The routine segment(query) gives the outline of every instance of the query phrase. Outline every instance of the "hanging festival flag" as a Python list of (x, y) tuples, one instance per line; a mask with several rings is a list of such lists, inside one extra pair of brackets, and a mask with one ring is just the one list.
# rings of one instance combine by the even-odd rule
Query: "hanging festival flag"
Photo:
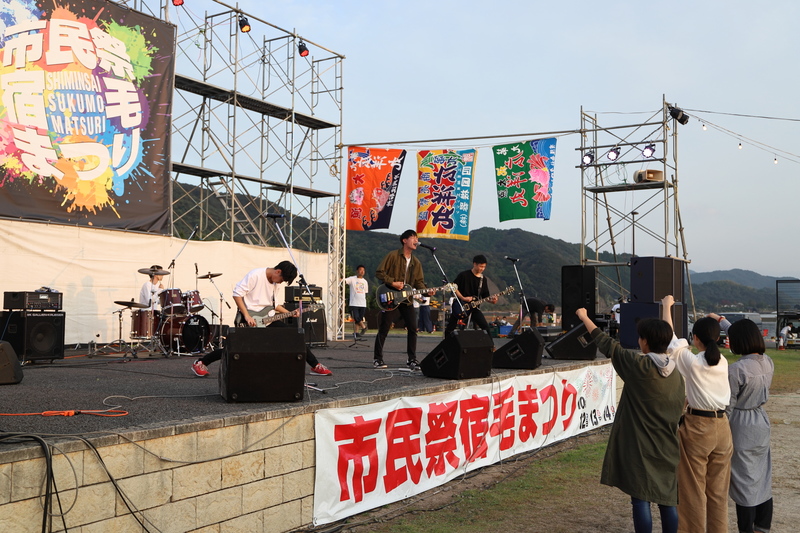
[(552, 194), (552, 188), (556, 147), (556, 138), (549, 138), (495, 146), (493, 148), (499, 208), (499, 218), (500, 222), (508, 220), (534, 218), (550, 219)]
[(398, 149), (382, 149), (358, 147), (349, 147), (347, 181), (346, 230), (363, 230), (388, 229), (390, 222), (395, 198), (406, 151)]
[(418, 163), (418, 173), (417, 232), (419, 236), (435, 237), (465, 240), (469, 240), (469, 217), (472, 194), (473, 174), (477, 153), (475, 149), (460, 150), (449, 150), (420, 151), (417, 155)]

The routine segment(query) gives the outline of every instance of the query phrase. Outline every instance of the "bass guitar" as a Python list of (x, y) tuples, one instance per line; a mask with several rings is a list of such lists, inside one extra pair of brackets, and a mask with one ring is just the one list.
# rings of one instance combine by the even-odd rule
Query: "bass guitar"
[(405, 283), (403, 289), (398, 290), (383, 284), (376, 288), (376, 300), (379, 307), (385, 311), (390, 311), (396, 309), (401, 303), (409, 303), (414, 295), (422, 294), (431, 291), (452, 291), (458, 287), (454, 284), (450, 283), (443, 286), (418, 290)]
[(463, 315), (472, 309), (476, 308), (485, 301), (511, 293), (515, 290), (513, 286), (509, 286), (504, 290), (495, 294), (493, 294), (484, 298), (473, 300), (469, 302), (455, 301), (453, 302), (452, 311), (455, 314)]
[[(275, 309), (270, 306), (268, 306), (257, 312), (247, 309), (250, 316), (256, 320), (257, 327), (265, 327), (274, 322), (280, 320), (293, 316), (294, 312), (276, 313)], [(324, 304), (309, 304), (302, 307), (301, 313), (319, 310), (324, 308)], [(237, 312), (236, 321), (237, 324), (244, 323), (241, 313)]]

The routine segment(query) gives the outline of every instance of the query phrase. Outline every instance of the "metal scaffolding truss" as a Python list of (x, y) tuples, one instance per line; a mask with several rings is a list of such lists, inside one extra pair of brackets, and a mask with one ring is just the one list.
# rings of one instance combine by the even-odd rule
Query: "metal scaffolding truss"
[[(685, 274), (689, 280), (688, 257), (678, 201), (678, 121), (670, 116), (671, 105), (664, 100), (660, 109), (641, 123), (618, 125), (601, 125), (596, 115), (591, 115), (581, 110), (581, 144), (578, 150), (581, 156), (582, 207), (581, 264), (614, 268), (611, 274), (608, 269), (598, 268), (598, 282), (609, 287), (612, 293), (627, 296), (629, 289), (624, 286), (620, 268), (629, 266), (618, 257), (622, 253), (670, 257), (682, 260), (685, 266)], [(618, 250), (618, 238), (623, 234), (630, 237), (631, 249)], [(601, 252), (611, 252), (613, 261), (601, 260)], [(655, 151), (648, 158), (643, 152), (648, 146)], [(611, 150), (617, 151), (617, 157), (613, 160), (607, 156)], [(690, 296), (694, 312), (693, 293), (689, 282)]]
[[(285, 215), (284, 235), (292, 248), (329, 254), (328, 323), (337, 339), (343, 331), (344, 299), (344, 227), (341, 208), (342, 72), (344, 56), (236, 7), (214, 0), (203, 3), (211, 8), (201, 16), (187, 8), (173, 6), (171, 0), (130, 0), (130, 7), (160, 17), (177, 26), (175, 89), (173, 101), (171, 149), (172, 163), (172, 235), (186, 238), (197, 224), (197, 238), (208, 240), (227, 240), (271, 247), (284, 246), (271, 222), (261, 215), (266, 212)], [(246, 34), (239, 29), (240, 17), (247, 17), (252, 29)], [(302, 58), (297, 46), (303, 41), (311, 54)]]

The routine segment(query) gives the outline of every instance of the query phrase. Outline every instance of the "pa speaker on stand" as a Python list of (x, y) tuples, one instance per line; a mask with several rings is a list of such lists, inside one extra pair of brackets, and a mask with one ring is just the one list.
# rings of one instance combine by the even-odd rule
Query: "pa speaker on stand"
[(11, 311), (2, 311), (0, 315), (0, 331), (5, 331), (4, 340), (10, 343), (19, 357), (23, 361), (64, 359), (65, 312)]

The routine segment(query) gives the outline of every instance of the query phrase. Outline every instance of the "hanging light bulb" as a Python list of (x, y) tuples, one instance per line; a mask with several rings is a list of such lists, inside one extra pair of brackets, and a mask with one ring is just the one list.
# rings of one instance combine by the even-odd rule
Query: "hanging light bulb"
[(703, 124), (702, 127), (703, 131), (707, 131), (707, 128), (705, 124)]
[(738, 145), (738, 148), (741, 150), (743, 147), (741, 141)]
[(642, 151), (642, 155), (646, 158), (650, 158), (654, 155), (656, 148), (654, 143), (649, 143)]
[(594, 159), (594, 155), (593, 151), (589, 151), (583, 155), (583, 164), (586, 165), (590, 165), (593, 163)]
[(778, 160), (776, 156), (775, 156), (774, 160), (774, 164), (778, 164)]
[(608, 160), (612, 161), (616, 161), (618, 158), (620, 153), (620, 149), (619, 147), (615, 147), (613, 148), (607, 152), (606, 156)]

